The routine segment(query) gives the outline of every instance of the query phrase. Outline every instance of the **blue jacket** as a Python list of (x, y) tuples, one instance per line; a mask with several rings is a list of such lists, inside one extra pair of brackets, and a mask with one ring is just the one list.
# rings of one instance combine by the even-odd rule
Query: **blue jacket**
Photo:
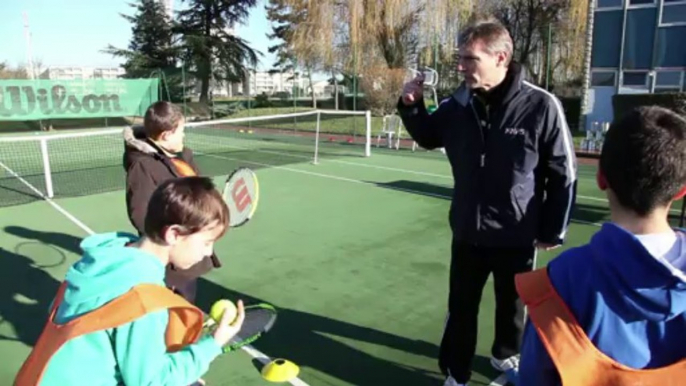
[[(164, 385), (188, 385), (198, 380), (208, 369), (211, 362), (221, 354), (221, 349), (211, 337), (203, 337), (199, 342), (174, 353), (166, 353), (165, 334), (168, 321), (168, 310), (148, 313), (139, 319), (113, 329), (90, 333), (67, 342), (51, 359), (41, 382), (41, 386), (58, 385), (87, 385), (92, 386), (139, 385), (143, 386)], [(56, 323), (61, 324), (98, 308), (124, 293), (137, 284), (146, 283), (164, 285), (165, 266), (157, 258), (136, 248), (125, 247), (127, 243), (137, 240), (135, 236), (116, 233), (92, 235), (82, 242), (83, 256), (69, 270), (66, 276), (68, 283), (64, 298), (55, 316)]]
[[(614, 224), (605, 224), (599, 232), (592, 237), (590, 244), (566, 251), (548, 265), (548, 272), (552, 283), (594, 345), (601, 351), (616, 361), (632, 368), (641, 369), (661, 367), (671, 364), (686, 357), (686, 283), (650, 254), (635, 236)], [(525, 330), (519, 372), (519, 386), (556, 386), (560, 384), (559, 376), (536, 332), (529, 322)]]
[(572, 138), (561, 103), (554, 95), (525, 81), (521, 66), (513, 63), (504, 82), (484, 98), (476, 97), (474, 92), (462, 86), (449, 98), (443, 101), (435, 112), (429, 115), (422, 100), (412, 106), (405, 106), (399, 101), (398, 110), (407, 131), (420, 146), (429, 149), (444, 147), (452, 167), (454, 185), (450, 222), (454, 236), (458, 241), (486, 246), (501, 247), (531, 246), (535, 240), (556, 244), (564, 240), (576, 191), (576, 160)]

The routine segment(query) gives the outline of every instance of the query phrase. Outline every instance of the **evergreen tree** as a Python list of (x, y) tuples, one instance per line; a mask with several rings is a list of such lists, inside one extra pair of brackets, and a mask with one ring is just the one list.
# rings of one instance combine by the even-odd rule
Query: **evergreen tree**
[(246, 41), (233, 34), (230, 30), (237, 23), (245, 19), (248, 15), (250, 8), (256, 4), (256, 0), (186, 0), (189, 6), (178, 14), (178, 22), (174, 30), (180, 33), (184, 49), (184, 57), (188, 63), (192, 63), (194, 76), (201, 81), (200, 101), (207, 103), (211, 80), (221, 83), (228, 82), (233, 83), (243, 81), (246, 69), (256, 67), (258, 53), (248, 45)]
[(281, 41), (269, 47), (268, 52), (276, 55), (275, 61), (272, 66), (271, 73), (287, 72), (294, 69), (293, 63), (296, 58), (288, 48), (294, 27), (298, 25), (297, 15), (292, 12), (292, 8), (288, 6), (284, 0), (270, 0), (268, 4), (264, 7), (267, 12), (267, 18), (272, 22), (272, 33), (266, 35), (269, 39)]
[(181, 70), (176, 64), (180, 51), (178, 45), (174, 45), (174, 34), (172, 30), (172, 25), (161, 2), (154, 0), (138, 0), (138, 2), (130, 5), (136, 10), (135, 16), (121, 14), (125, 19), (132, 23), (132, 37), (127, 49), (120, 49), (109, 45), (104, 51), (118, 57), (122, 57), (127, 60), (122, 66), (126, 71), (125, 78), (146, 78), (158, 75), (161, 79), (161, 99), (177, 101), (182, 98)]

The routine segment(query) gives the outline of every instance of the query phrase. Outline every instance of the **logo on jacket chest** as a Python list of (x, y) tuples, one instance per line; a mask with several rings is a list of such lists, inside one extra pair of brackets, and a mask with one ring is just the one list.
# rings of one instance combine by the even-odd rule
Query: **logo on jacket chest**
[(506, 135), (515, 136), (525, 136), (526, 134), (526, 129), (518, 127), (507, 127), (503, 130)]

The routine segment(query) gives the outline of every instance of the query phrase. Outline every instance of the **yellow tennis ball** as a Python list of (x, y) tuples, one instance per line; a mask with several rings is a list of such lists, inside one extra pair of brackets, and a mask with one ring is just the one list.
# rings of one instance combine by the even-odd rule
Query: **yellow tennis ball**
[(225, 299), (222, 299), (215, 302), (212, 306), (210, 312), (210, 316), (215, 322), (219, 323), (221, 320), (225, 312), (229, 312), (229, 319), (231, 324), (237, 317), (237, 308), (235, 304), (229, 300)]

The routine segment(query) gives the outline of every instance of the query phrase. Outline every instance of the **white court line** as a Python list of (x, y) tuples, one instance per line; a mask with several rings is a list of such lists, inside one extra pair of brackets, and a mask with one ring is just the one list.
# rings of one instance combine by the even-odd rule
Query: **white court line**
[(94, 233), (92, 230), (79, 220), (53, 201), (53, 200), (47, 197), (39, 190), (32, 185), (4, 164), (5, 163), (0, 162), (0, 166), (30, 189), (39, 196), (50, 204), (54, 208), (61, 213), (76, 225), (90, 235)]
[[(398, 168), (375, 165), (371, 165), (348, 161), (326, 159), (325, 162), (333, 162), (343, 164), (370, 168), (375, 169), (394, 171), (398, 172), (446, 179), (453, 180), (453, 176), (425, 172)], [(243, 150), (247, 150), (261, 153), (278, 155), (303, 159), (312, 159), (312, 157), (284, 153), (276, 151), (262, 150), (232, 145), (223, 145), (230, 148)], [(585, 200), (608, 203), (608, 199), (581, 195), (577, 195), (576, 198)], [(680, 210), (676, 209), (670, 209), (671, 213), (681, 214)], [(257, 140), (243, 139), (242, 140), (257, 142)], [(210, 154), (196, 152), (196, 153), (210, 156)], [(592, 225), (597, 225), (594, 223), (588, 223)], [(198, 136), (203, 134), (194, 134)], [(237, 160), (233, 158), (229, 158), (232, 160)], [(274, 167), (274, 164), (269, 166)]]
[[(229, 157), (196, 152), (196, 154), (202, 155), (208, 157), (233, 161), (250, 164), (293, 172), (341, 181), (378, 187), (380, 184), (350, 178), (309, 171), (271, 164), (264, 163)], [(395, 190), (425, 195), (440, 198), (450, 199), (450, 196), (427, 192), (422, 192), (410, 189), (400, 188), (389, 186), (383, 186), (390, 189)]]
[[(61, 213), (76, 225), (88, 234), (92, 236), (95, 232), (51, 199), (46, 196), (40, 191), (4, 164), (5, 163), (0, 162), (0, 166), (47, 202), (54, 208)], [(272, 360), (265, 354), (249, 345), (241, 347), (242, 350), (255, 359), (266, 365)], [(310, 386), (306, 383), (297, 377), (289, 381), (290, 384), (294, 386)]]
[[(375, 165), (370, 165), (362, 163), (332, 159), (325, 159), (324, 162), (332, 162), (349, 165), (376, 169), (393, 171), (406, 173), (452, 180), (452, 176), (445, 175), (399, 168)], [(272, 154), (289, 157), (311, 160), (313, 157), (292, 154), (269, 150), (261, 150), (253, 148), (224, 144), (223, 147), (252, 151), (260, 153)], [(259, 142), (259, 140), (254, 140), (241, 138), (241, 141), (255, 142)], [(201, 133), (194, 133), (194, 136), (198, 136), (202, 135), (208, 137), (213, 137), (210, 135), (205, 135)], [(322, 161), (320, 158), (319, 160), (320, 164)]]
[(507, 378), (505, 374), (502, 374), (499, 376), (491, 382), (488, 386), (504, 386), (506, 383), (507, 385)]
[[(258, 162), (211, 154), (196, 152), (196, 154), (212, 158), (221, 159), (239, 162), (288, 171), (298, 173), (324, 178), (376, 187), (384, 187), (393, 190), (423, 195), (445, 199), (452, 199), (452, 197), (450, 196), (434, 193), (418, 191), (416, 190), (382, 185), (375, 183), (344, 177), (315, 172), (276, 165)], [(601, 227), (602, 224), (580, 220), (572, 219), (572, 221), (578, 223), (586, 225), (591, 225)]]

